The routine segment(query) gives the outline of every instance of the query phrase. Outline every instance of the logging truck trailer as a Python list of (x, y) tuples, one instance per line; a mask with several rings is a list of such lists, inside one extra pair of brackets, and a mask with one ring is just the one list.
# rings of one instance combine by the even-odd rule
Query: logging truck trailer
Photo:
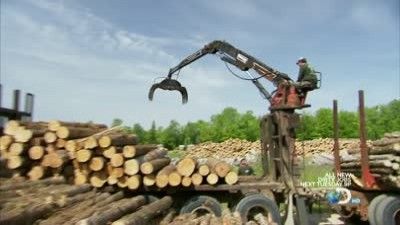
[[(237, 183), (231, 185), (227, 184), (221, 184), (211, 185), (209, 184), (193, 185), (189, 187), (173, 187), (159, 188), (152, 186), (149, 187), (143, 186), (141, 191), (156, 195), (167, 194), (172, 196), (181, 214), (188, 213), (212, 213), (218, 216), (222, 216), (221, 203), (227, 203), (228, 208), (233, 212), (238, 212), (243, 222), (245, 223), (250, 220), (254, 220), (256, 216), (260, 214), (264, 216), (267, 221), (273, 221), (277, 224), (290, 224), (309, 225), (308, 213), (309, 205), (315, 196), (313, 192), (299, 185), (297, 181), (298, 172), (292, 164), (288, 167), (283, 166), (283, 159), (293, 163), (289, 148), (294, 147), (294, 142), (290, 146), (284, 145), (282, 141), (289, 137), (288, 134), (283, 135), (280, 129), (275, 128), (285, 128), (286, 131), (290, 130), (283, 124), (278, 125), (276, 122), (280, 121), (292, 127), (295, 120), (291, 117), (298, 115), (291, 113), (284, 113), (280, 111), (264, 116), (260, 122), (262, 147), (261, 153), (263, 172), (263, 176), (239, 176)], [(285, 206), (285, 217), (281, 216), (281, 203)], [(292, 118), (292, 123), (289, 124), (280, 117)], [(295, 138), (289, 138), (291, 142)]]
[[(350, 186), (345, 188), (349, 192), (345, 194), (348, 200), (346, 203), (332, 205), (335, 210), (345, 218), (352, 219), (356, 218), (362, 221), (368, 221), (370, 225), (400, 225), (400, 189), (381, 182), (376, 182), (374, 177), (370, 170), (369, 155), (366, 141), (367, 137), (365, 117), (364, 100), (364, 95), (363, 91), (359, 91), (359, 122), (361, 166), (360, 171), (356, 172), (359, 176), (351, 175), (352, 181)], [(333, 106), (334, 152), (335, 173), (337, 175), (341, 173), (339, 150), (338, 131), (339, 127), (337, 101), (334, 99)]]

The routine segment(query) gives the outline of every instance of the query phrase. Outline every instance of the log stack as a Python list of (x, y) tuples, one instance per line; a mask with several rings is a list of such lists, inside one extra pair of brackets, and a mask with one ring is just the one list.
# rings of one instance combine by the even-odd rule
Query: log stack
[[(400, 132), (386, 133), (383, 138), (372, 142), (370, 147), (368, 148), (369, 154), (369, 160), (370, 170), (371, 174), (375, 177), (379, 185), (400, 188)], [(342, 172), (351, 173), (356, 176), (361, 177), (361, 158), (359, 149), (352, 149), (351, 153), (353, 153), (351, 158), (341, 159), (341, 164), (340, 164)]]
[[(228, 139), (220, 143), (206, 142), (195, 145), (188, 146), (188, 148), (185, 152), (185, 156), (197, 158), (204, 158), (213, 157), (232, 162), (242, 158), (246, 158), (249, 160), (253, 158), (257, 158), (260, 153), (261, 155), (261, 145), (260, 141), (251, 142), (246, 140), (236, 139)], [(314, 155), (324, 153), (331, 153), (333, 148), (332, 148), (334, 141), (332, 138), (322, 138), (318, 139), (302, 141), (296, 141), (295, 145), (296, 147), (296, 154), (301, 155)], [(340, 139), (340, 150), (349, 150), (357, 148), (359, 145), (359, 139)], [(367, 145), (371, 147), (371, 141), (367, 141)]]
[(207, 163), (200, 164), (193, 157), (185, 157), (175, 164), (171, 164), (171, 159), (167, 157), (167, 150), (154, 144), (148, 145), (139, 144), (135, 135), (127, 134), (115, 128), (107, 129), (106, 125), (98, 124), (53, 121), (47, 122), (28, 122), (11, 121), (6, 124), (5, 135), (0, 138), (1, 156), (7, 167), (17, 175), (26, 176), (33, 181), (52, 176), (63, 175), (69, 182), (77, 185), (90, 184), (94, 187), (99, 188), (110, 186), (114, 186), (131, 190), (136, 190), (143, 186), (163, 188), (169, 186), (173, 187), (182, 186), (187, 187), (208, 184), (226, 183), (231, 185), (237, 183), (238, 175), (230, 165), (222, 161), (210, 158)]
[(0, 194), (2, 197), (0, 201), (0, 224), (38, 224), (42, 225), (65, 224), (94, 225), (104, 225), (113, 223), (120, 224), (136, 224), (139, 222), (153, 223), (160, 220), (170, 208), (172, 204), (172, 199), (168, 196), (153, 201), (149, 201), (149, 197), (143, 195), (135, 196), (126, 195), (122, 191), (112, 194), (105, 192), (94, 191), (89, 184), (79, 185), (72, 185), (66, 184), (62, 176), (54, 178), (48, 178), (37, 181), (18, 179), (10, 179), (0, 184)]

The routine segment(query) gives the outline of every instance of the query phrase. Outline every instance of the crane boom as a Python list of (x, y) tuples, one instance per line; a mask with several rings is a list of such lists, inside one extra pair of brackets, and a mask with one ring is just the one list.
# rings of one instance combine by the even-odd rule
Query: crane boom
[(175, 73), (184, 67), (190, 64), (208, 54), (214, 54), (218, 53), (222, 54), (222, 60), (235, 66), (241, 70), (246, 71), (250, 69), (254, 70), (259, 74), (275, 84), (276, 87), (279, 84), (284, 81), (291, 81), (292, 79), (286, 74), (278, 71), (268, 66), (259, 60), (252, 56), (224, 41), (216, 40), (206, 45), (201, 49), (190, 55), (184, 59), (176, 66), (170, 69), (168, 75), (169, 79)]
[[(252, 69), (257, 72), (260, 76), (256, 78), (252, 77), (245, 80), (250, 80), (257, 88), (261, 93), (271, 104), (271, 109), (278, 110), (297, 109), (307, 107), (310, 105), (304, 105), (305, 97), (301, 97), (293, 84), (293, 80), (286, 74), (272, 68), (254, 57), (224, 41), (216, 40), (207, 44), (202, 48), (185, 58), (177, 65), (171, 68), (170, 69), (165, 79), (159, 83), (153, 84), (149, 91), (148, 98), (152, 101), (155, 90), (159, 88), (165, 90), (176, 90), (180, 92), (182, 96), (182, 102), (185, 103), (188, 101), (188, 96), (186, 88), (181, 85), (177, 80), (173, 79), (173, 75), (186, 66), (192, 63), (206, 55), (211, 54), (218, 54), (223, 61), (232, 65), (248, 73), (248, 70)], [(271, 95), (258, 80), (260, 78), (265, 78), (278, 88)]]

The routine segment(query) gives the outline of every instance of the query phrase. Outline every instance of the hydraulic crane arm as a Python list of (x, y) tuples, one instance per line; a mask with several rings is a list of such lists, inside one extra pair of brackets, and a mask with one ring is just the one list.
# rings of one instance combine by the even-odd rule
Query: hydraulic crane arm
[[(249, 55), (243, 51), (236, 48), (227, 42), (216, 40), (206, 45), (201, 49), (190, 55), (184, 59), (176, 66), (170, 69), (166, 79), (152, 86), (149, 92), (149, 99), (152, 101), (155, 90), (158, 88), (165, 90), (176, 90), (181, 92), (183, 104), (187, 102), (188, 98), (186, 89), (176, 80), (172, 79), (173, 75), (186, 66), (208, 54), (219, 54), (222, 60), (238, 68), (243, 71), (247, 71), (251, 69), (255, 70), (260, 76), (265, 78), (277, 86), (282, 83), (292, 82), (291, 78), (286, 74), (278, 71), (266, 65), (262, 62), (252, 56)], [(271, 95), (262, 85), (258, 80), (258, 78), (250, 78), (254, 85), (256, 86), (263, 96), (271, 102)]]
[(170, 69), (168, 75), (169, 79), (175, 73), (184, 67), (199, 59), (208, 54), (214, 54), (218, 53), (222, 54), (222, 60), (231, 64), (243, 71), (246, 71), (250, 69), (253, 69), (259, 74), (275, 84), (275, 86), (284, 81), (291, 81), (291, 78), (286, 74), (278, 71), (266, 65), (262, 62), (250, 55), (241, 50), (236, 48), (227, 42), (223, 41), (216, 40), (206, 45), (201, 49), (192, 54), (184, 59), (176, 66)]

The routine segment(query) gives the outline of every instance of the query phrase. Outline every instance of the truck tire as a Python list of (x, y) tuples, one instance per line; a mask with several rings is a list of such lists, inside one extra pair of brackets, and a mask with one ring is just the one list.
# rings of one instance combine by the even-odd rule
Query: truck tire
[(273, 221), (274, 222), (280, 225), (281, 223), (281, 219), (278, 207), (274, 201), (268, 198), (261, 194), (254, 194), (252, 195), (246, 196), (240, 200), (238, 204), (236, 205), (235, 210), (237, 212), (241, 215), (242, 223), (245, 224), (253, 215), (251, 214), (256, 212), (254, 211), (261, 212), (266, 215), (267, 214)]
[(371, 225), (378, 225), (377, 221), (376, 221), (375, 217), (377, 206), (383, 200), (389, 196), (383, 194), (381, 195), (379, 195), (372, 199), (368, 206), (368, 220), (370, 224)]
[(214, 198), (208, 196), (202, 195), (198, 196), (196, 196), (186, 201), (180, 211), (180, 214), (191, 213), (197, 212), (198, 213), (202, 211), (206, 211), (210, 213), (212, 213), (216, 216), (219, 217), (222, 215), (222, 211), (221, 206), (219, 201)]
[(389, 196), (385, 198), (378, 204), (377, 204), (375, 213), (374, 215), (376, 224), (379, 225), (396, 225), (400, 223), (400, 197), (398, 196)]

